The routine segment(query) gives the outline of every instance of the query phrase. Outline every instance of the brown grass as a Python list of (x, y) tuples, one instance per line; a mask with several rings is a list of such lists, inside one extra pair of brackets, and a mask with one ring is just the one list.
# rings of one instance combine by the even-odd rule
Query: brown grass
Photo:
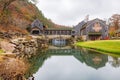
[(28, 32), (24, 29), (22, 29), (18, 27), (11, 25), (7, 26), (7, 27), (0, 25), (0, 32), (13, 32), (17, 33), (28, 34)]
[(27, 69), (27, 67), (28, 67), (24, 61), (13, 58), (4, 57), (0, 57), (0, 75), (4, 80), (6, 78), (12, 80), (18, 75), (24, 75), (26, 73)]

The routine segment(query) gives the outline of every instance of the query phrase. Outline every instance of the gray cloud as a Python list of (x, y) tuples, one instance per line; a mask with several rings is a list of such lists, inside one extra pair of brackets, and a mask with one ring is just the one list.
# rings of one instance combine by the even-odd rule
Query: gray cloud
[(40, 0), (40, 1), (37, 5), (40, 10), (42, 10), (42, 11), (46, 17), (52, 19), (52, 21), (53, 21), (58, 24), (69, 25), (75, 25), (79, 22), (84, 19), (85, 16), (89, 14), (90, 15), (90, 19), (97, 18), (102, 18), (100, 19), (109, 18), (113, 14), (118, 13), (119, 15), (120, 11), (120, 4), (119, 6), (120, 0)]

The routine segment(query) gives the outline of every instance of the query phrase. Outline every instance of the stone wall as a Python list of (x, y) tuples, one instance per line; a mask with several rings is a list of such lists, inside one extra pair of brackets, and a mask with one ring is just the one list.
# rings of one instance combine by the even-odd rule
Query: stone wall
[(27, 36), (25, 35), (27, 34), (23, 34), (19, 32), (15, 32), (10, 31), (6, 32), (0, 32), (0, 38), (3, 39), (11, 39), (15, 38)]
[(15, 40), (17, 39), (11, 41), (11, 43), (15, 45), (15, 48), (13, 52), (14, 53), (18, 56), (21, 57), (30, 57), (37, 54), (37, 51), (40, 50), (44, 49), (48, 47), (47, 42), (46, 40), (37, 38), (35, 39), (28, 40), (24, 39), (19, 39)]

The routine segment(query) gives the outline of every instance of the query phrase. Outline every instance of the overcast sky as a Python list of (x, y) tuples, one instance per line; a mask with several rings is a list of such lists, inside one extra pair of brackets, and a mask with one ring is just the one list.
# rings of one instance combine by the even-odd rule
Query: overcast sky
[(54, 22), (58, 24), (64, 25), (68, 25), (70, 26), (78, 24), (78, 23), (84, 19), (86, 15), (89, 15), (90, 20), (91, 19), (98, 18), (103, 19), (108, 18), (112, 16), (112, 14), (120, 13), (120, 0), (40, 0), (38, 4), (37, 5), (40, 10), (41, 10), (45, 17), (49, 18), (50, 19)]

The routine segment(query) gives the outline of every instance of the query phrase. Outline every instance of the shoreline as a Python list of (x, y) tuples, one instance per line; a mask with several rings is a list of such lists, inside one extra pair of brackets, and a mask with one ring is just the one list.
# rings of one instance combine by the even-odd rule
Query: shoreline
[(37, 50), (39, 49), (43, 49), (47, 47), (48, 47), (47, 44), (46, 40), (44, 39), (46, 38), (35, 37), (31, 36), (27, 36), (24, 38), (18, 38), (9, 40), (3, 39), (1, 39), (0, 44), (0, 56), (7, 56), (5, 55), (10, 56), (26, 56), (30, 57), (31, 55), (35, 55)]
[[(101, 52), (105, 54), (115, 54), (115, 55), (120, 55), (120, 50), (118, 50), (120, 47), (119, 48), (117, 47), (117, 49), (115, 48), (116, 46), (113, 45), (113, 44), (116, 44), (117, 46), (119, 46), (120, 40), (102, 40), (102, 41), (88, 41), (88, 42), (78, 42), (74, 44), (79, 47), (83, 47), (91, 50), (99, 51), (101, 53)], [(112, 47), (114, 47), (114, 49), (110, 47), (109, 47), (109, 45), (113, 45)], [(108, 42), (113, 42), (111, 44), (110, 43), (108, 44)], [(103, 45), (103, 42), (105, 43), (105, 46)], [(117, 45), (116, 42), (119, 42)], [(97, 43), (99, 43), (97, 44)], [(106, 46), (106, 45), (108, 45)], [(106, 43), (105, 43), (106, 42)], [(115, 51), (116, 50), (116, 51)]]
[(97, 52), (101, 54), (104, 54), (116, 57), (120, 57), (120, 55), (118, 54), (111, 53), (105, 52), (98, 50), (90, 48), (77, 46), (77, 47), (81, 48), (85, 48), (92, 51)]

